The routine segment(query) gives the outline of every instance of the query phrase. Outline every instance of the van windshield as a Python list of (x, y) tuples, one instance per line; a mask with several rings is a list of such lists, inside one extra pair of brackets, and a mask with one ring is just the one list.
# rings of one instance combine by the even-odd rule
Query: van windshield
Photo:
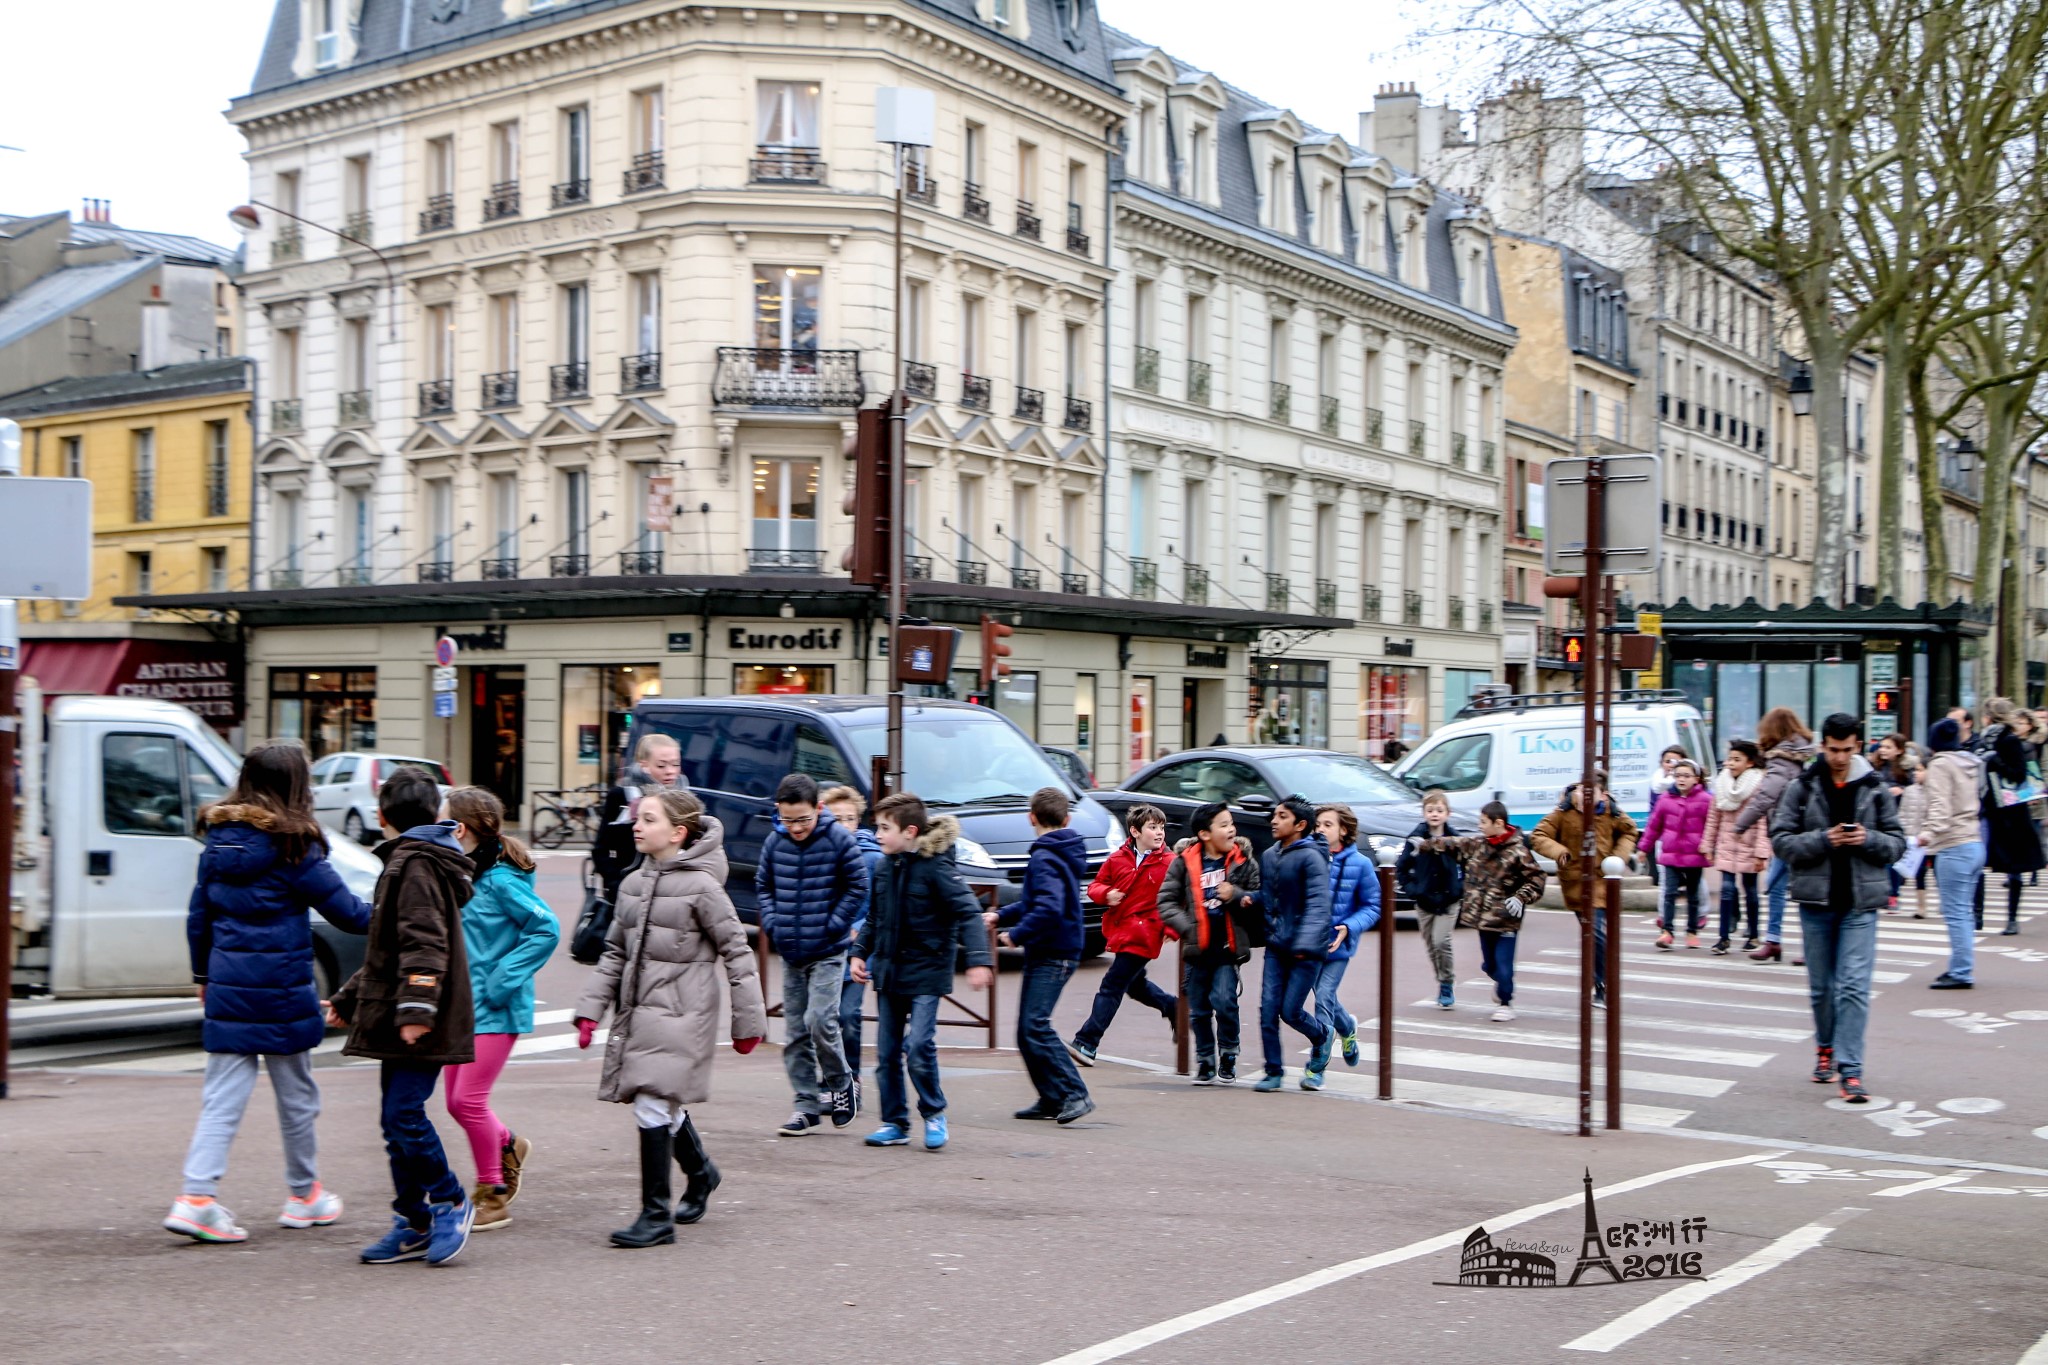
[[(1036, 789), (1049, 786), (1072, 792), (1070, 785), (1035, 746), (995, 713), (946, 709), (917, 712), (905, 717), (904, 736), (905, 784), (931, 807), (949, 807), (988, 804), (1025, 804)], [(845, 735), (864, 761), (883, 753), (887, 744), (886, 723), (848, 725)]]

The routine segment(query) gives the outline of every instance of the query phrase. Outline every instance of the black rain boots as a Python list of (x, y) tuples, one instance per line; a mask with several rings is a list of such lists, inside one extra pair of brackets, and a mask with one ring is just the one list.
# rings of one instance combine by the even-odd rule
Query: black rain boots
[(664, 1126), (638, 1129), (643, 1206), (639, 1217), (631, 1227), (610, 1234), (612, 1244), (619, 1247), (638, 1248), (675, 1242), (674, 1226), (669, 1207), (672, 1186), (669, 1167), (670, 1153), (670, 1130)]
[(681, 1127), (675, 1131), (673, 1142), (673, 1158), (687, 1178), (682, 1198), (675, 1206), (673, 1220), (675, 1224), (691, 1224), (701, 1219), (707, 1211), (709, 1197), (721, 1182), (720, 1173), (708, 1156), (690, 1117), (685, 1115)]

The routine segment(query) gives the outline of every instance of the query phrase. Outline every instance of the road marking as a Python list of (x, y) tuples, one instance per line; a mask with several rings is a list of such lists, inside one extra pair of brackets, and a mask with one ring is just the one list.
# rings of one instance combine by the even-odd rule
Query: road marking
[(2016, 1365), (2048, 1365), (2048, 1334), (2044, 1334), (2018, 1361)]
[[(1371, 1271), (1462, 1246), (1471, 1228), (1462, 1224), (1454, 1230), (1394, 1249), (1328, 1267), (1139, 1329), (1057, 1358), (1047, 1365), (1100, 1365), (1183, 1335)], [(1598, 1198), (1610, 1198), (1703, 1172), (1782, 1157), (1783, 1151), (1767, 1150), (1729, 1159), (1677, 1167), (1633, 1178), (1595, 1191)], [(1479, 1221), (1491, 1231), (1498, 1232), (1584, 1203), (1583, 1192), (1577, 1192)]]
[(1679, 1286), (1620, 1316), (1608, 1325), (1564, 1344), (1563, 1349), (1607, 1353), (1712, 1297), (1743, 1284), (1820, 1245), (1833, 1230), (1865, 1210), (1845, 1207), (1824, 1219), (1794, 1230), (1744, 1259), (1703, 1279)]
[[(1702, 977), (1641, 972), (1623, 974), (1624, 990), (1628, 981), (1634, 981), (1761, 994), (1809, 996), (1809, 989), (1806, 985), (1790, 986), (1775, 985), (1758, 982), (1710, 981)], [(1566, 967), (1547, 963), (1517, 963), (1516, 973), (1577, 977), (1580, 970), (1577, 966)], [(1901, 981), (1907, 979), (1902, 973), (1874, 973), (1874, 979), (1880, 981)]]
[[(575, 1031), (565, 1033), (524, 1037), (515, 1043), (511, 1055), (516, 1057), (575, 1048), (578, 1043), (578, 1036)], [(593, 1048), (602, 1045), (608, 1038), (608, 1029), (600, 1028), (593, 1035)]]
[[(1576, 1084), (1579, 1078), (1578, 1064), (1507, 1056), (1408, 1047), (1397, 1043), (1394, 1050), (1396, 1067), (1414, 1067), (1520, 1079)], [(1623, 1068), (1623, 1084), (1628, 1089), (1701, 1098), (1716, 1098), (1734, 1087), (1734, 1080), (1645, 1071)], [(1603, 1068), (1596, 1064), (1596, 1076), (1603, 1073)]]
[[(1705, 972), (1741, 973), (1755, 976), (1758, 963), (1735, 960), (1731, 957), (1707, 957), (1683, 956), (1675, 952), (1628, 953), (1623, 957), (1625, 978), (1635, 974), (1626, 970), (1627, 964), (1656, 964), (1660, 967), (1676, 967)], [(1540, 950), (1542, 956), (1578, 959), (1578, 949), (1547, 948)], [(1918, 959), (1907, 961), (1879, 957), (1878, 962), (1920, 967), (1931, 964)], [(1877, 973), (1877, 980), (1907, 980), (1907, 973)]]
[[(1625, 1029), (1674, 1032), (1690, 1035), (1706, 1035), (1788, 1042), (1809, 1042), (1813, 1036), (1812, 1028), (1781, 1028), (1758, 1024), (1709, 1024), (1686, 1020), (1645, 1017), (1627, 1009), (1624, 1015)], [(1535, 1017), (1578, 1020), (1577, 1009), (1566, 1009), (1521, 1003), (1519, 985), (1516, 1014)], [(1634, 1003), (1639, 997), (1624, 990), (1624, 1004)], [(1416, 1003), (1433, 1007), (1435, 1002), (1431, 999)], [(1404, 1021), (1398, 1027), (1412, 1027), (1412, 1022)]]
[[(1577, 1125), (1578, 1101), (1576, 1094), (1562, 1095), (1396, 1077), (1394, 1101), (1472, 1113), (1502, 1115), (1521, 1120), (1534, 1120), (1561, 1127)], [(1671, 1129), (1692, 1116), (1692, 1110), (1625, 1102), (1622, 1115), (1627, 1126), (1640, 1129)], [(1377, 1098), (1376, 1081), (1365, 1076), (1332, 1074), (1325, 1077), (1325, 1088), (1348, 1097)]]
[[(1434, 1021), (1404, 1021), (1396, 1026), (1399, 1033), (1421, 1033), (1485, 1041), (1490, 1043), (1574, 1050), (1580, 1045), (1576, 1035), (1532, 1030), (1439, 1023)], [(1735, 1051), (1642, 1041), (1623, 1042), (1623, 1054), (1668, 1060), (1760, 1068), (1774, 1058), (1774, 1053)], [(1378, 1020), (1360, 1019), (1360, 1030), (1377, 1028)]]
[[(1799, 1006), (1711, 999), (1648, 993), (1629, 989), (1626, 978), (1623, 986), (1625, 1002), (1648, 1002), (1810, 1016), (1810, 1005)], [(1518, 981), (1516, 985), (1517, 998), (1529, 991), (1576, 995), (1579, 987)], [(1488, 979), (1481, 977), (1464, 983), (1473, 986), (1492, 986)], [(1809, 993), (1802, 987), (1794, 993), (1804, 996)], [(1576, 976), (1576, 968), (1569, 973)]]
[(1918, 1192), (1940, 1188), (1948, 1185), (1964, 1183), (1979, 1176), (1982, 1172), (1973, 1171), (1963, 1174), (1951, 1174), (1932, 1177), (1905, 1184), (1892, 1186), (1872, 1192), (1875, 1197), (1902, 1197)]

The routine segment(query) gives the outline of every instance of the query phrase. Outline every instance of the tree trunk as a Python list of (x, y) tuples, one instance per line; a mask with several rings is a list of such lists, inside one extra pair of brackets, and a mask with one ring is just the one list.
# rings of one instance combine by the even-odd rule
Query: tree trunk
[(1905, 383), (1910, 364), (1908, 322), (1902, 310), (1893, 310), (1883, 326), (1884, 366), (1880, 437), (1877, 586), (1879, 597), (1902, 598), (1902, 525), (1905, 479)]
[(2002, 544), (1998, 622), (2000, 692), (2026, 704), (2026, 616), (2024, 578), (2021, 569), (2017, 515), (2008, 514)]
[(1911, 413), (1920, 493), (1924, 554), (1924, 575), (1923, 600), (1945, 605), (1951, 596), (1949, 554), (1946, 542), (1945, 504), (1941, 492), (1938, 444), (1939, 434), (1933, 415), (1927, 382), (1930, 360), (1924, 355), (1912, 357), (1902, 378), (1911, 398)]
[(1972, 598), (1974, 605), (1991, 607), (1998, 602), (2011, 508), (2013, 434), (2017, 417), (2012, 386), (2003, 385), (1986, 390), (1981, 396), (1985, 436), (1981, 453), (1983, 484)]
[(1845, 379), (1844, 350), (1823, 314), (1806, 328), (1814, 387), (1812, 420), (1816, 423), (1817, 447), (1816, 483), (1818, 536), (1816, 545), (1813, 595), (1836, 606), (1851, 594), (1844, 592), (1850, 525), (1855, 512), (1848, 506), (1849, 477), (1846, 460), (1844, 406)]

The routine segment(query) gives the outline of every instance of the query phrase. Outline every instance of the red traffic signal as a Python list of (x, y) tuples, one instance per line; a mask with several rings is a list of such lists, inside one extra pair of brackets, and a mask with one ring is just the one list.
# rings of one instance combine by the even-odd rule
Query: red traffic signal
[(1870, 711), (1874, 715), (1888, 715), (1895, 716), (1899, 713), (1900, 703), (1900, 694), (1896, 689), (1880, 688), (1872, 690)]
[(1005, 661), (1012, 653), (1011, 647), (1004, 641), (1014, 633), (1013, 628), (984, 613), (981, 618), (981, 657), (980, 680), (983, 691), (990, 690), (995, 683), (1005, 680), (1011, 675), (1010, 665)]
[(1563, 660), (1567, 666), (1582, 666), (1585, 661), (1585, 637), (1583, 633), (1568, 633), (1563, 636)]
[(889, 581), (889, 544), (891, 453), (889, 447), (886, 405), (860, 409), (856, 418), (856, 433), (845, 449), (845, 457), (854, 464), (855, 484), (842, 503), (842, 511), (851, 518), (851, 541), (840, 562), (855, 584), (886, 587)]

